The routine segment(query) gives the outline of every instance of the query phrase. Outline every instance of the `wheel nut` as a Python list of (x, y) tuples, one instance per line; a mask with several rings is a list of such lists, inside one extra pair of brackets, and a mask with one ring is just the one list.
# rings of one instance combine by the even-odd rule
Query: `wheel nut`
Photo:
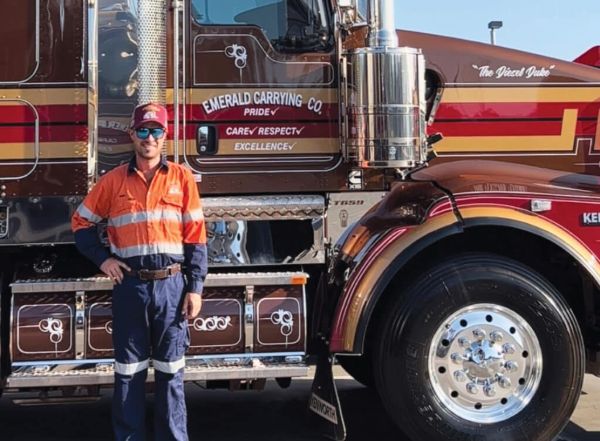
[(518, 364), (514, 361), (507, 361), (505, 365), (505, 368), (510, 372), (515, 372), (518, 368)]
[(466, 338), (462, 337), (458, 339), (458, 341), (459, 345), (463, 348), (468, 348), (471, 346), (471, 342)]
[(509, 343), (505, 343), (502, 347), (502, 349), (503, 353), (508, 354), (514, 354), (515, 350), (515, 346)]
[(510, 388), (512, 384), (509, 378), (505, 377), (501, 377), (498, 382), (501, 388), (507, 389)]
[(458, 370), (454, 372), (454, 376), (455, 380), (459, 382), (463, 382), (466, 381), (467, 377), (465, 373), (461, 370)]
[(479, 341), (481, 341), (485, 339), (486, 335), (486, 331), (480, 328), (476, 328), (478, 329), (473, 330), (473, 334), (475, 338)]
[(502, 341), (503, 339), (503, 335), (502, 333), (497, 331), (492, 331), (494, 332), (490, 333), (490, 338), (494, 343), (498, 343)]
[(463, 357), (458, 353), (452, 353), (451, 358), (453, 362), (457, 364), (461, 364), (463, 361)]
[(494, 387), (490, 385), (485, 385), (483, 390), (484, 390), (485, 395), (489, 397), (492, 397), (496, 395), (496, 391)]
[(471, 394), (477, 394), (478, 392), (478, 386), (474, 383), (468, 383), (466, 387), (468, 392)]

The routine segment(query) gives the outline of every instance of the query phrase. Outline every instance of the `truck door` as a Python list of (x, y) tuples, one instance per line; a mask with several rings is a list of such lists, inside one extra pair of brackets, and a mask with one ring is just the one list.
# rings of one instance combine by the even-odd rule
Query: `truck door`
[(185, 145), (182, 159), (195, 171), (201, 173), (204, 193), (320, 190), (339, 188), (343, 178), (339, 139), (337, 75), (330, 6), (326, 0), (241, 0), (234, 2), (218, 0), (191, 0), (187, 8), (186, 67)]

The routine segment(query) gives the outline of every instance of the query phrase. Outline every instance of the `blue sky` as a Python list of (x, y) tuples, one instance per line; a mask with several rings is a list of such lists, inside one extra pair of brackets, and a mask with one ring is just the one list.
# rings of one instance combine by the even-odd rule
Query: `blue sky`
[(572, 60), (591, 47), (600, 44), (600, 0), (453, 0), (436, 0), (416, 1), (394, 0), (396, 24), (397, 28), (450, 36), (484, 42), (490, 42), (490, 32), (487, 26), (491, 20), (503, 20), (503, 27), (496, 31), (496, 44), (508, 47), (567, 60)]

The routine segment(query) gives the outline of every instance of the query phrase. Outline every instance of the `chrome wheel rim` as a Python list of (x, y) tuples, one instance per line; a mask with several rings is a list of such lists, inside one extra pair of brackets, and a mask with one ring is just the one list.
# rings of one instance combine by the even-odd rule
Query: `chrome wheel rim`
[(428, 364), (429, 379), (437, 397), (450, 412), (463, 419), (478, 423), (496, 423), (513, 417), (527, 406), (538, 389), (542, 373), (542, 353), (538, 339), (530, 325), (519, 314), (508, 308), (493, 304), (476, 304), (460, 309), (444, 320), (435, 333), (430, 345)]

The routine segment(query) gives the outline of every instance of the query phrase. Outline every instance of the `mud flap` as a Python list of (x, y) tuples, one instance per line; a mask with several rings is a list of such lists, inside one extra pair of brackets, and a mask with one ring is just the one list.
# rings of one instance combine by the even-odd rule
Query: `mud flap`
[(310, 423), (316, 430), (321, 435), (337, 441), (343, 441), (346, 437), (346, 429), (337, 390), (333, 376), (333, 355), (326, 353), (326, 351), (320, 351), (318, 358), (308, 407)]

